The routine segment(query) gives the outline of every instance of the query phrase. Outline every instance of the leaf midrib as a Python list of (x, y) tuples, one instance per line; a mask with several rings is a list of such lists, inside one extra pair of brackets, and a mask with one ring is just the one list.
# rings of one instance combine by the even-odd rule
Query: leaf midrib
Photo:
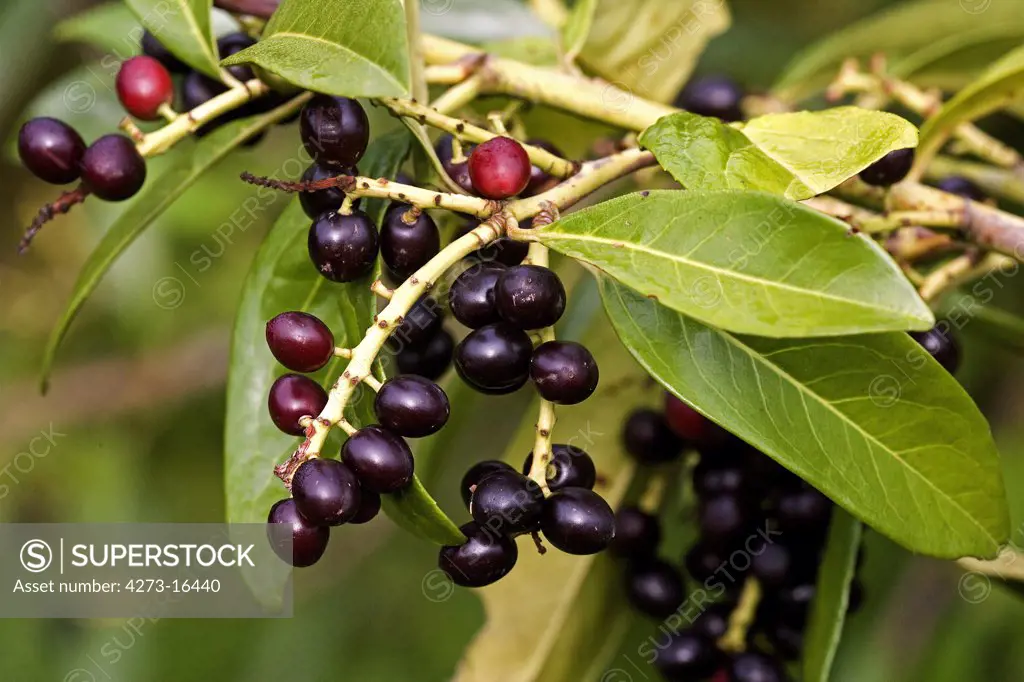
[(195, 13), (191, 11), (191, 3), (187, 0), (177, 0), (177, 4), (179, 5), (185, 16), (185, 22), (191, 28), (193, 33), (199, 38), (199, 43), (203, 53), (208, 59), (210, 64), (214, 67), (215, 71), (219, 71), (218, 60), (212, 46), (208, 40), (209, 36), (204, 36), (201, 28), (198, 23)]
[(366, 56), (344, 45), (319, 37), (292, 31), (279, 31), (263, 40), (270, 41), (276, 38), (284, 37), (299, 40), (307, 40), (312, 42), (321, 43), (342, 52), (353, 55), (358, 60), (365, 63), (375, 70), (382, 74), (389, 82), (397, 87), (400, 91), (405, 92), (407, 88), (396, 79), (394, 75), (383, 67)]

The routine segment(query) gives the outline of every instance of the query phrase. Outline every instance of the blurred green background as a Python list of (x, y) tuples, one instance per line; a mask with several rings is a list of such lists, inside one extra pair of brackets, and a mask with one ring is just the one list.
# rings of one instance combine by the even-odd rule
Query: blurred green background
[[(83, 260), (123, 206), (90, 202), (47, 227), (28, 256), (14, 257), (14, 244), (40, 205), (54, 198), (54, 188), (35, 181), (14, 162), (10, 146), (24, 117), (42, 113), (70, 120), (89, 139), (114, 129), (121, 115), (111, 89), (117, 59), (131, 54), (130, 25), (110, 20), (107, 51), (52, 38), (57, 21), (93, 5), (86, 0), (4, 0), (0, 7), (0, 125), (6, 144), (0, 184), (0, 213), (6, 226), (0, 250), (0, 430), (0, 519), (9, 522), (215, 522), (223, 520), (222, 433), (228, 340), (242, 281), (257, 246), (286, 201), (282, 199), (227, 242), (214, 233), (252, 191), (236, 179), (241, 169), (268, 174), (297, 149), (295, 128), (278, 128), (256, 149), (237, 152), (189, 191), (122, 258), (77, 319), (59, 356), (50, 395), (40, 397), (37, 378), (46, 337), (62, 310)], [(15, 620), (0, 621), (0, 681), (176, 680), (429, 681), (451, 678), (463, 649), (484, 621), (478, 597), (464, 590), (439, 603), (425, 597), (420, 582), (436, 561), (435, 549), (380, 520), (335, 534), (326, 559), (297, 575), (295, 617), (289, 620), (123, 621)], [(914, 557), (869, 532), (865, 571), (867, 606), (849, 622), (834, 676), (843, 682), (886, 680), (1011, 682), (1024, 675), (1024, 607), (1015, 595), (999, 587), (977, 605), (960, 597), (956, 565)], [(698, 69), (729, 72), (751, 87), (767, 87), (797, 48), (888, 3), (878, 0), (733, 0), (733, 29), (712, 43)], [(992, 421), (1001, 448), (1014, 514), (1016, 543), (1024, 545), (1024, 423), (1017, 416), (1023, 404), (1021, 360), (991, 344), (966, 326), (967, 365), (960, 376)], [(463, 426), (436, 447), (437, 467), (427, 484), (454, 518), (461, 507), (455, 484), (471, 461), (497, 456), (526, 415), (527, 397), (488, 400), (462, 391), (454, 407)], [(998, 293), (997, 304), (1012, 311), (1021, 309), (1022, 282), (1011, 280)], [(158, 282), (170, 276), (183, 283), (183, 296), (170, 302), (153, 293)], [(583, 650), (561, 652), (565, 656), (590, 656)]]

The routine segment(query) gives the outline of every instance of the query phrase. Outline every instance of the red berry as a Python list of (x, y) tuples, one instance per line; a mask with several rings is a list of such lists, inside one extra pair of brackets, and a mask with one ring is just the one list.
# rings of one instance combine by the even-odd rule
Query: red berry
[(334, 338), (329, 328), (318, 317), (299, 311), (280, 313), (266, 324), (266, 340), (273, 355), (284, 367), (297, 372), (314, 372), (325, 366), (334, 355)]
[(172, 103), (174, 94), (173, 83), (169, 72), (161, 62), (151, 56), (141, 55), (129, 59), (122, 64), (116, 79), (116, 90), (120, 101), (129, 114), (143, 120), (157, 120), (160, 116), (158, 109), (163, 105)]
[(719, 426), (673, 395), (666, 393), (664, 403), (665, 420), (671, 430), (680, 437), (691, 443), (698, 445), (714, 445), (723, 443), (727, 439), (728, 433)]
[(475, 148), (469, 158), (469, 172), (475, 192), (483, 197), (498, 200), (506, 199), (521, 193), (530, 181), (532, 167), (528, 155), (521, 145), (513, 139), (505, 137), (497, 137), (483, 143)]

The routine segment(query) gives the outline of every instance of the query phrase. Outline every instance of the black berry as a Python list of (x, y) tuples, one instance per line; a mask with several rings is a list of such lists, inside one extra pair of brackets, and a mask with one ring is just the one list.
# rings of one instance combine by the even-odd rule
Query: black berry
[(460, 486), (460, 493), (465, 504), (468, 508), (474, 488), (487, 476), (498, 471), (506, 471), (515, 472), (514, 468), (504, 462), (497, 460), (484, 460), (472, 466), (463, 477)]
[[(576, 487), (592, 489), (596, 481), (596, 469), (591, 457), (583, 450), (567, 444), (553, 444), (551, 457), (546, 468), (545, 477), (547, 486), (550, 491), (555, 491), (568, 487)], [(529, 474), (533, 464), (533, 453), (531, 452), (524, 462), (522, 473)]]
[(683, 604), (685, 596), (683, 579), (678, 570), (666, 562), (655, 558), (648, 558), (630, 563), (625, 575), (626, 596), (635, 609), (652, 618), (663, 619), (671, 615)]
[[(234, 32), (222, 36), (217, 39), (219, 58), (224, 59), (237, 53), (255, 44), (257, 41), (244, 32)], [(236, 64), (225, 68), (235, 78), (243, 82), (253, 79), (255, 75), (251, 67), (243, 64)]]
[(91, 192), (101, 199), (109, 201), (121, 201), (129, 198), (136, 194), (145, 182), (146, 176), (146, 163), (130, 139), (117, 133), (101, 137), (86, 149), (81, 164), (82, 181)]
[(530, 376), (542, 398), (558, 405), (573, 405), (582, 402), (591, 396), (596, 389), (599, 378), (598, 366), (591, 352), (580, 343), (564, 341), (548, 341), (536, 348), (531, 359)]
[(729, 663), (727, 671), (727, 682), (785, 682), (788, 678), (781, 662), (774, 658), (758, 652), (748, 651), (735, 655)]
[(506, 268), (499, 263), (485, 263), (474, 264), (457, 277), (449, 291), (449, 305), (454, 318), (467, 327), (474, 329), (501, 321), (495, 302), (495, 288), (499, 277)]
[[(329, 539), (330, 531), (328, 527), (315, 525), (306, 520), (299, 512), (294, 499), (285, 499), (274, 504), (269, 513), (268, 520), (268, 537), (275, 552), (283, 560), (296, 567), (307, 567), (316, 563), (321, 557), (326, 549)], [(281, 524), (291, 533), (291, 543), (282, 542), (279, 529), (272, 527)]]
[(528, 379), (532, 345), (529, 336), (521, 329), (507, 323), (497, 323), (474, 330), (460, 342), (455, 352), (454, 363), (459, 376), (473, 388), (483, 393), (496, 394), (511, 393), (523, 386)]
[(360, 503), (359, 508), (354, 517), (347, 522), (350, 524), (363, 524), (368, 522), (377, 516), (381, 509), (381, 495), (360, 486)]
[(955, 337), (947, 324), (940, 324), (925, 332), (910, 332), (911, 337), (916, 341), (944, 368), (951, 374), (955, 374), (960, 364), (960, 347)]
[(355, 517), (361, 505), (361, 493), (358, 481), (354, 473), (342, 462), (317, 457), (309, 460), (298, 467), (292, 481), (292, 494), (301, 515), (313, 524), (333, 526), (345, 523)]
[(796, 572), (793, 553), (784, 545), (779, 542), (775, 542), (762, 547), (751, 557), (751, 572), (761, 583), (765, 587), (770, 589), (782, 586), (789, 582)]
[(387, 380), (381, 387), (375, 399), (374, 408), (380, 425), (401, 436), (408, 437), (422, 437), (438, 432), (449, 419), (450, 407), (447, 395), (436, 383), (416, 375), (400, 375)]
[(720, 662), (720, 656), (713, 641), (691, 631), (682, 631), (673, 635), (667, 645), (658, 649), (654, 662), (655, 666), (667, 680), (674, 682), (688, 680), (702, 680), (711, 676), (715, 671)]
[(322, 276), (334, 282), (349, 282), (369, 273), (372, 269), (378, 252), (378, 233), (371, 219), (364, 212), (356, 210), (347, 215), (331, 212), (320, 215), (311, 225), (308, 238), (308, 247), (310, 258)]
[(860, 172), (859, 176), (861, 180), (870, 185), (876, 186), (887, 187), (904, 179), (909, 172), (913, 164), (915, 154), (913, 148), (907, 148), (892, 151)]
[(627, 506), (620, 509), (616, 514), (615, 527), (615, 537), (608, 549), (616, 555), (625, 558), (638, 559), (653, 556), (656, 552), (661, 540), (661, 530), (659, 520), (653, 515), (645, 512), (635, 506)]
[(785, 493), (778, 498), (775, 513), (780, 529), (785, 533), (801, 533), (811, 535), (823, 535), (829, 525), (833, 504), (827, 497), (815, 489), (808, 486), (804, 486), (795, 491)]
[(395, 279), (406, 280), (440, 251), (440, 235), (436, 224), (429, 214), (420, 209), (406, 204), (396, 202), (391, 204), (384, 216), (381, 228), (381, 255), (384, 263)]
[[(321, 214), (338, 210), (344, 201), (345, 193), (339, 188), (334, 187), (312, 192), (299, 192), (299, 200), (304, 212), (312, 219), (317, 219)], [(336, 166), (331, 166), (314, 161), (304, 172), (301, 179), (304, 182), (314, 182), (336, 177), (343, 175), (354, 176), (358, 174), (358, 169), (354, 167)], [(352, 203), (353, 208), (358, 207), (359, 201), (357, 200)]]
[(288, 434), (298, 436), (304, 435), (305, 430), (299, 423), (300, 418), (304, 416), (316, 417), (323, 410), (328, 400), (327, 394), (320, 384), (305, 376), (294, 374), (285, 374), (276, 380), (269, 391), (268, 406), (271, 418), (277, 428)]
[[(181, 108), (186, 111), (191, 110), (210, 100), (214, 97), (227, 91), (227, 87), (221, 83), (211, 79), (198, 71), (190, 71), (181, 82)], [(231, 115), (224, 115), (202, 126), (195, 133), (196, 137), (202, 137), (231, 119)]]
[(707, 497), (723, 494), (741, 494), (747, 489), (747, 476), (746, 469), (737, 461), (731, 460), (717, 461), (707, 456), (702, 456), (701, 460), (693, 470), (693, 480), (694, 490), (698, 496)]
[(305, 105), (300, 116), (300, 135), (306, 150), (313, 158), (323, 163), (342, 166), (355, 166), (364, 154), (369, 140), (369, 122), (364, 110), (357, 100), (343, 97), (333, 97), (321, 94), (316, 96)]
[(693, 80), (683, 89), (676, 101), (677, 105), (690, 112), (704, 116), (715, 117), (727, 122), (736, 121), (743, 119), (741, 103), (745, 93), (737, 83), (728, 77), (720, 75), (707, 75)]
[(566, 553), (583, 555), (596, 553), (605, 549), (614, 537), (615, 529), (613, 512), (604, 499), (589, 489), (568, 487), (556, 492), (545, 500), (541, 520), (541, 529), (545, 537), (552, 545)]
[(499, 313), (504, 320), (526, 330), (539, 329), (553, 325), (563, 314), (566, 302), (566, 293), (560, 278), (550, 269), (534, 265), (519, 265), (509, 268), (501, 274), (495, 289), (495, 299)]
[(434, 335), (417, 345), (407, 345), (396, 354), (395, 358), (399, 371), (403, 374), (415, 374), (434, 381), (439, 378), (446, 372), (452, 361), (455, 343), (451, 334), (443, 329), (439, 329)]
[(503, 535), (514, 535), (533, 531), (537, 529), (544, 504), (544, 496), (539, 486), (529, 478), (513, 470), (498, 470), (486, 476), (477, 484), (470, 501), (470, 513), (480, 525)]
[(988, 198), (984, 192), (974, 183), (968, 179), (962, 176), (947, 176), (936, 183), (937, 188), (948, 193), (953, 194), (974, 201), (984, 201)]
[(516, 141), (507, 137), (495, 137), (474, 148), (469, 157), (469, 173), (475, 193), (486, 198), (500, 200), (509, 198), (520, 193), (526, 188), (531, 176), (531, 164), (525, 149)]
[(347, 439), (342, 447), (341, 455), (344, 462), (353, 470), (363, 487), (373, 492), (382, 493), (391, 493), (405, 488), (413, 478), (414, 462), (410, 449), (402, 438), (376, 424), (361, 429)]
[(171, 73), (185, 74), (191, 69), (176, 57), (149, 31), (145, 31), (141, 40), (141, 46), (143, 54), (156, 59)]
[(750, 531), (753, 521), (753, 516), (750, 506), (746, 500), (738, 496), (725, 494), (702, 499), (698, 507), (698, 520), (702, 536), (707, 541), (724, 546), (741, 539), (744, 533)]
[[(552, 188), (560, 182), (559, 179), (551, 175), (534, 164), (531, 168), (530, 178), (526, 187), (521, 193), (525, 197), (532, 196), (542, 193)], [(533, 146), (541, 148), (559, 157), (564, 157), (563, 153), (554, 145), (547, 140), (537, 139), (532, 139), (527, 142)]]
[(431, 297), (423, 296), (415, 303), (403, 319), (399, 326), (388, 340), (389, 346), (394, 350), (401, 350), (411, 345), (415, 346), (425, 343), (435, 336), (441, 328), (443, 321), (443, 311), (440, 305)]
[(710, 605), (693, 621), (692, 631), (712, 640), (718, 640), (727, 632), (731, 613), (735, 604), (726, 602)]
[[(443, 135), (435, 147), (435, 151), (446, 173), (461, 187), (467, 192), (473, 194), (474, 190), (470, 176), (468, 158), (457, 161), (453, 160), (454, 149), (453, 144), (453, 139), (451, 135)], [(463, 155), (471, 154), (473, 148), (463, 145)]]
[(439, 553), (438, 567), (446, 573), (455, 584), (466, 587), (482, 587), (493, 583), (508, 574), (515, 565), (518, 557), (518, 551), (514, 539), (494, 533), (474, 522), (463, 525), (460, 529), (467, 539), (463, 545), (442, 547)]
[(174, 88), (170, 73), (157, 59), (142, 54), (124, 61), (116, 77), (115, 86), (119, 101), (129, 114), (142, 120), (151, 121), (160, 118), (159, 108), (164, 105), (170, 105), (174, 97)]
[(18, 139), (18, 148), (19, 156), (24, 166), (38, 178), (52, 184), (68, 184), (78, 179), (80, 175), (80, 165), (86, 149), (83, 139), (70, 125), (53, 118), (42, 117), (29, 120), (20, 129)]
[(292, 311), (279, 314), (269, 321), (266, 326), (266, 338), (268, 346), (275, 358), (284, 366), (292, 371), (305, 373), (314, 372), (324, 367), (333, 357), (335, 348), (333, 335), (329, 328), (317, 317), (301, 311)]
[(624, 429), (623, 438), (627, 451), (641, 463), (655, 463), (672, 461), (682, 453), (683, 442), (668, 426), (662, 414), (650, 409), (640, 409), (632, 413), (627, 419)]
[(684, 559), (684, 564), (690, 576), (700, 583), (704, 583), (713, 577), (721, 580), (723, 576), (731, 582), (735, 582), (738, 576), (745, 571), (738, 570), (743, 567), (732, 565), (729, 548), (720, 547), (705, 540), (701, 540), (691, 547), (687, 552)]

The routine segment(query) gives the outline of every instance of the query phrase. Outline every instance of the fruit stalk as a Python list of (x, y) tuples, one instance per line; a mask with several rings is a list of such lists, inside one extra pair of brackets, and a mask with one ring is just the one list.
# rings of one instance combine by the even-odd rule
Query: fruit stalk
[(760, 585), (755, 578), (750, 577), (746, 579), (737, 605), (730, 616), (728, 630), (718, 641), (719, 648), (728, 652), (741, 652), (746, 648), (747, 632), (755, 620), (757, 608), (762, 596)]
[[(538, 412), (538, 418), (536, 422), (532, 464), (528, 476), (538, 484), (543, 491), (547, 492), (547, 468), (552, 456), (551, 439), (556, 420), (555, 404), (540, 397)], [(529, 251), (525, 262), (547, 268), (549, 264), (549, 251), (547, 247), (537, 242), (530, 244)], [(540, 330), (540, 344), (555, 340), (555, 331), (553, 327), (547, 327)], [(546, 222), (551, 223), (550, 216)]]

